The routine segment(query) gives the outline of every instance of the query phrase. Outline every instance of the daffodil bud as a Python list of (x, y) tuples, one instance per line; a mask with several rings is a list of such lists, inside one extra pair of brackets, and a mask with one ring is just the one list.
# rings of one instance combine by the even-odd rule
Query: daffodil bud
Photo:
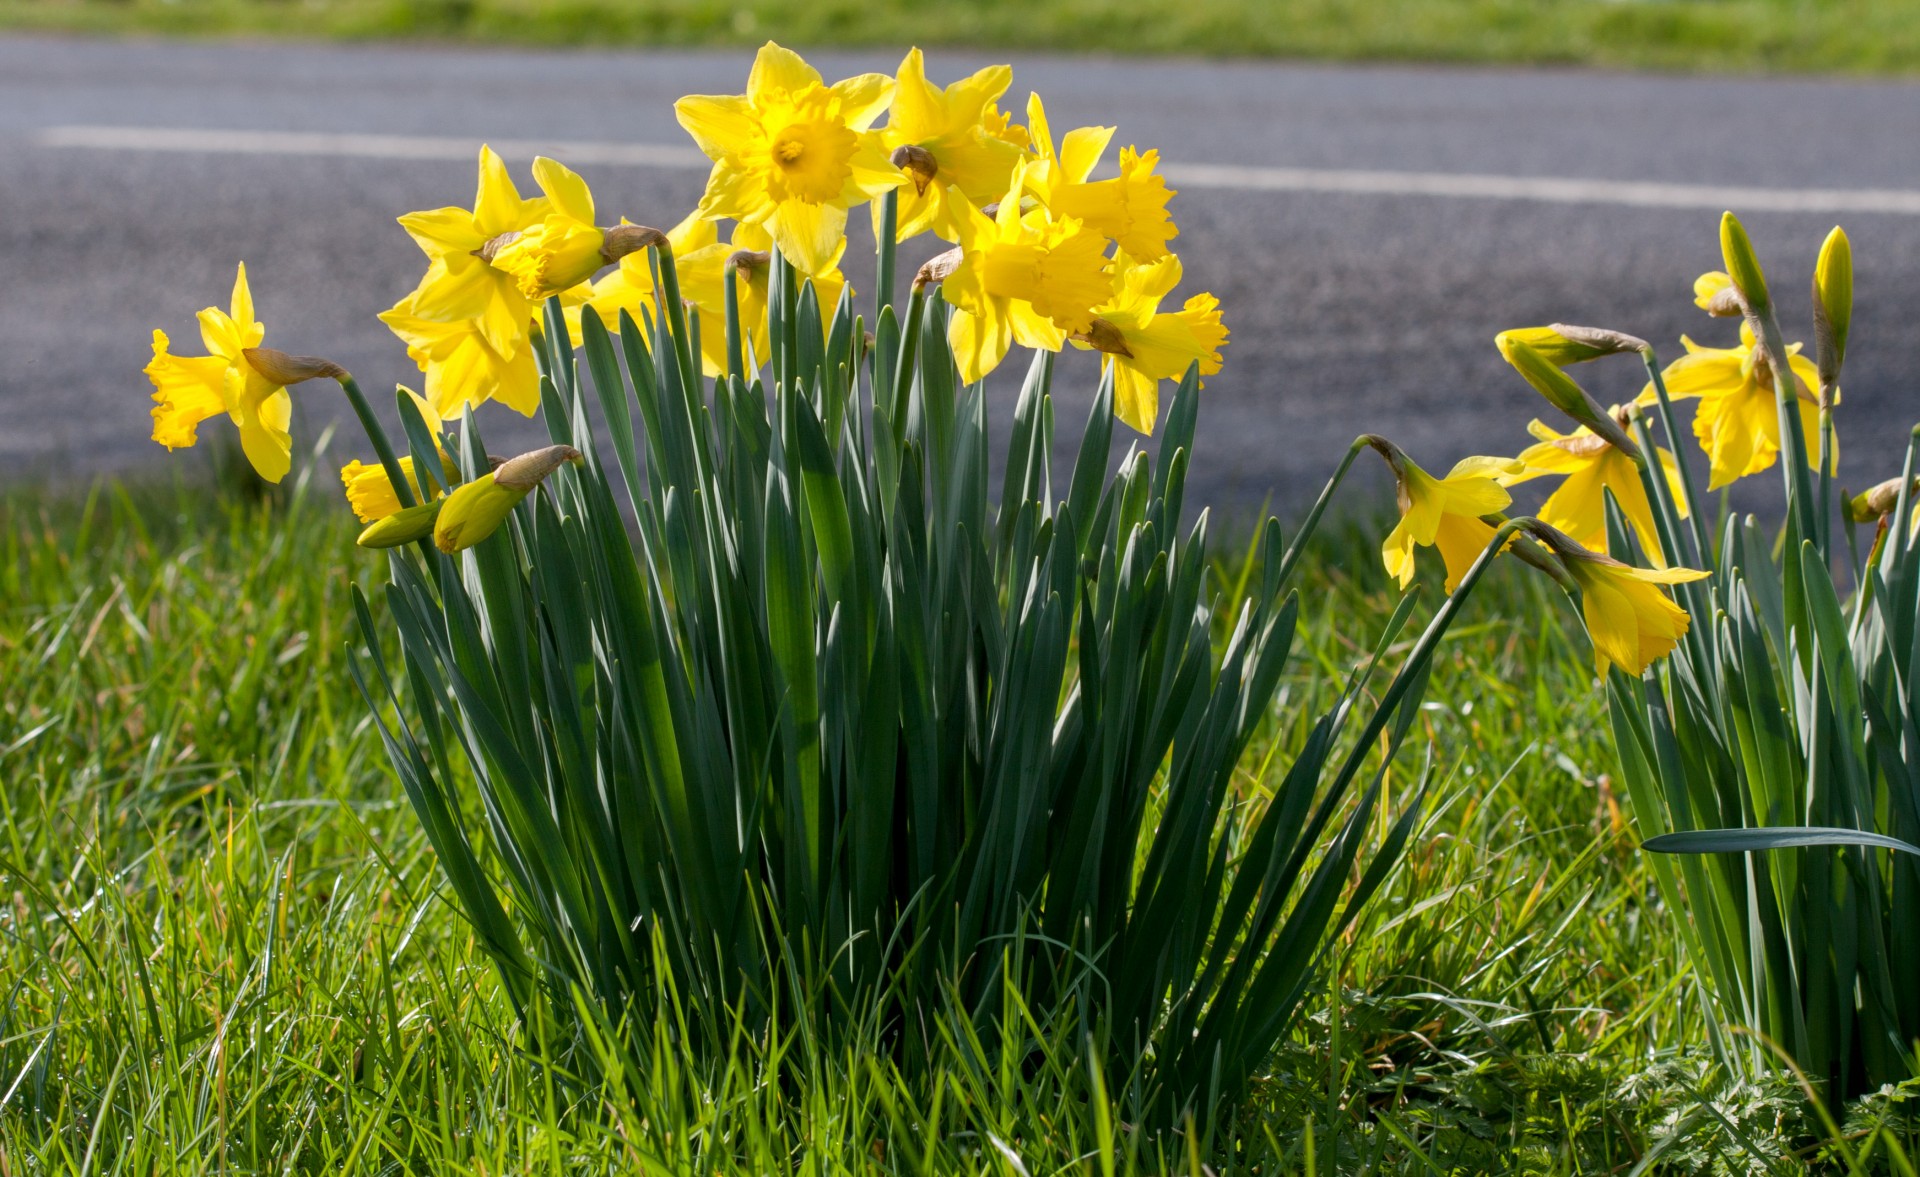
[(1734, 289), (1731, 278), (1724, 271), (1712, 271), (1701, 275), (1694, 281), (1695, 304), (1714, 317), (1739, 317), (1745, 314), (1738, 292)]
[(916, 273), (913, 283), (914, 289), (921, 289), (930, 283), (943, 281), (958, 269), (964, 257), (963, 249), (956, 247), (935, 256), (922, 265)]
[(374, 549), (391, 548), (422, 539), (434, 531), (437, 519), (446, 500), (438, 499), (402, 509), (377, 520), (363, 530), (356, 541), (359, 546)]
[(331, 361), (319, 357), (294, 356), (276, 349), (261, 347), (243, 349), (242, 355), (255, 371), (272, 383), (283, 387), (318, 378), (338, 379), (348, 375), (346, 369)]
[[(1887, 480), (1852, 498), (1847, 505), (1847, 514), (1852, 521), (1863, 524), (1876, 522), (1895, 510), (1902, 485), (1902, 478), (1897, 477)], [(1915, 478), (1910, 494), (1920, 494), (1920, 478)]]
[(1638, 461), (1640, 456), (1639, 448), (1611, 415), (1600, 410), (1583, 388), (1540, 352), (1511, 331), (1496, 337), (1496, 344), (1505, 358), (1536, 390), (1563, 412), (1624, 453)]
[(1853, 302), (1853, 272), (1850, 242), (1843, 229), (1836, 226), (1825, 240), (1816, 263), (1813, 281), (1813, 301), (1818, 367), (1823, 390), (1836, 387), (1845, 352)]
[(1721, 243), (1726, 272), (1749, 314), (1762, 315), (1770, 308), (1770, 298), (1765, 277), (1745, 230), (1733, 213), (1725, 212), (1721, 224)]
[(729, 271), (747, 270), (751, 271), (763, 269), (770, 265), (772, 255), (770, 251), (739, 249), (728, 256), (724, 267)]
[(624, 223), (605, 230), (600, 252), (604, 261), (609, 264), (615, 263), (625, 256), (649, 247), (669, 247), (667, 235), (658, 229), (646, 226)]
[(584, 460), (580, 452), (572, 447), (559, 444), (524, 454), (498, 465), (495, 469), (457, 488), (446, 497), (433, 530), (436, 546), (450, 554), (473, 546), (496, 531), (519, 502), (561, 465)]
[(1645, 341), (1623, 333), (1606, 329), (1556, 323), (1546, 327), (1523, 328), (1507, 331), (1506, 335), (1530, 346), (1556, 366), (1563, 367), (1615, 354), (1640, 352), (1648, 346)]
[(920, 146), (910, 144), (897, 147), (892, 153), (890, 159), (893, 164), (909, 174), (914, 182), (917, 193), (923, 195), (938, 173), (938, 162), (931, 152)]

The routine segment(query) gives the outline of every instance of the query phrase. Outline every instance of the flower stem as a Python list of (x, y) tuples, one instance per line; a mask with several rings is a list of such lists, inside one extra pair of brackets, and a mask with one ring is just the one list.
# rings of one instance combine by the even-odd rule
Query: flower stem
[(1671, 446), (1680, 478), (1683, 501), (1687, 509), (1687, 518), (1695, 549), (1695, 567), (1711, 570), (1713, 566), (1713, 553), (1701, 520), (1686, 450), (1676, 429), (1670, 396), (1654, 350), (1650, 345), (1640, 353), (1656, 395), (1663, 430)]

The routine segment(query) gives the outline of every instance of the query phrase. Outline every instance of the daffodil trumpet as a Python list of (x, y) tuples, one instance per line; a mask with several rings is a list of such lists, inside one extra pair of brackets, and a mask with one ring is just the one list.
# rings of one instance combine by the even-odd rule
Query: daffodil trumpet
[(1528, 519), (1524, 526), (1556, 556), (1577, 586), (1581, 611), (1594, 651), (1596, 672), (1604, 679), (1614, 666), (1636, 676), (1643, 674), (1657, 661), (1669, 654), (1690, 629), (1691, 616), (1659, 588), (1687, 583), (1709, 576), (1708, 572), (1686, 568), (1640, 569), (1584, 547), (1562, 532), (1536, 519)]
[(1400, 520), (1380, 546), (1384, 569), (1406, 590), (1415, 577), (1415, 552), (1418, 547), (1433, 547), (1441, 554), (1446, 572), (1445, 588), (1451, 593), (1495, 528), (1485, 520), (1503, 511), (1512, 501), (1499, 479), (1520, 474), (1524, 468), (1514, 459), (1478, 456), (1461, 459), (1444, 477), (1436, 478), (1414, 463), (1398, 446), (1378, 435), (1364, 435), (1364, 440), (1386, 460), (1395, 477)]

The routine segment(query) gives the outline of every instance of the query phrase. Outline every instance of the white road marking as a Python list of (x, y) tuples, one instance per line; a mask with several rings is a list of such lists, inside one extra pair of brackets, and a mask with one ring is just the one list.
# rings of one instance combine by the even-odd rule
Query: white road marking
[[(1787, 189), (1657, 182), (1478, 174), (1167, 163), (1161, 170), (1175, 188), (1270, 192), (1312, 192), (1502, 200), (1683, 209), (1920, 215), (1920, 191), (1900, 189)], [(480, 141), (473, 138), (355, 133), (273, 132), (110, 126), (59, 126), (43, 129), (36, 139), (42, 146), (115, 150), (380, 158), (404, 160), (466, 160), (474, 157)], [(505, 157), (526, 159), (541, 153), (568, 163), (704, 171), (711, 163), (694, 147), (610, 142), (494, 140), (491, 145)]]

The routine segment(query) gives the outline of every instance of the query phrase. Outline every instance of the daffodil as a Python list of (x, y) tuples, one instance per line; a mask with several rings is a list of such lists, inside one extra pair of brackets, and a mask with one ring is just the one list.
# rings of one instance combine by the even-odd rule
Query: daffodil
[(887, 107), (895, 88), (892, 80), (873, 72), (825, 86), (820, 74), (791, 51), (769, 41), (758, 53), (743, 96), (685, 96), (674, 107), (680, 123), (714, 164), (700, 210), (708, 219), (729, 217), (765, 228), (787, 260), (807, 274), (828, 270), (844, 233), (849, 208), (898, 185), (901, 176), (871, 125)]
[(1161, 380), (1182, 378), (1190, 364), (1198, 361), (1201, 376), (1216, 374), (1223, 362), (1219, 351), (1228, 339), (1215, 296), (1203, 293), (1190, 297), (1179, 311), (1159, 312), (1159, 305), (1178, 283), (1183, 269), (1177, 256), (1170, 254), (1155, 262), (1136, 262), (1122, 254), (1114, 260), (1114, 296), (1096, 310), (1088, 330), (1072, 337), (1075, 346), (1103, 352), (1103, 363), (1113, 366), (1115, 415), (1137, 431), (1151, 435), (1157, 416)]
[(1369, 442), (1386, 458), (1396, 478), (1396, 493), (1401, 519), (1382, 544), (1383, 563), (1389, 575), (1396, 578), (1403, 589), (1411, 585), (1415, 572), (1414, 552), (1417, 545), (1438, 547), (1446, 569), (1445, 585), (1449, 593), (1494, 539), (1495, 529), (1481, 517), (1504, 511), (1512, 499), (1498, 481), (1522, 470), (1514, 459), (1480, 456), (1461, 459), (1444, 478), (1435, 479), (1384, 438), (1370, 437)]
[[(1606, 543), (1605, 493), (1611, 491), (1635, 531), (1644, 550), (1657, 565), (1665, 567), (1665, 556), (1659, 543), (1651, 506), (1636, 462), (1583, 425), (1565, 436), (1536, 419), (1527, 427), (1538, 442), (1517, 455), (1523, 470), (1500, 479), (1508, 487), (1540, 477), (1556, 476), (1565, 478), (1536, 513), (1540, 520), (1564, 532), (1585, 547), (1604, 550)], [(1681, 517), (1686, 517), (1685, 494), (1672, 453), (1662, 448), (1656, 452)], [(1621, 413), (1617, 406), (1608, 411), (1618, 419)]]
[[(538, 226), (552, 208), (548, 197), (522, 199), (501, 157), (484, 145), (479, 154), (477, 186), (473, 209), (451, 207), (405, 214), (398, 221), (429, 258), (429, 267), (419, 286), (394, 312), (442, 323), (471, 322), (494, 351), (509, 360), (526, 345), (532, 311), (514, 275), (493, 265), (490, 260), (517, 235)], [(542, 161), (536, 161), (536, 176), (542, 173)]]
[(570, 289), (586, 281), (609, 263), (603, 252), (607, 234), (595, 224), (595, 201), (583, 178), (556, 161), (543, 157), (536, 159), (533, 170), (536, 180), (548, 199), (551, 212), (497, 249), (490, 264), (511, 276), (525, 298), (538, 301)]
[(1540, 526), (1533, 531), (1557, 555), (1579, 589), (1583, 616), (1594, 650), (1596, 671), (1603, 679), (1612, 665), (1637, 675), (1669, 653), (1690, 628), (1690, 616), (1661, 590), (1660, 586), (1696, 581), (1709, 575), (1703, 571), (1678, 567), (1654, 570), (1637, 568), (1586, 548), (1551, 526)]
[[(913, 48), (901, 64), (887, 124), (880, 130), (882, 143), (902, 172), (899, 188), (897, 238), (903, 241), (927, 230), (950, 242), (958, 240), (958, 215), (947, 193), (956, 191), (980, 206), (1005, 193), (1012, 171), (1022, 158), (1023, 147), (1004, 137), (1006, 119), (993, 104), (1012, 81), (1010, 65), (989, 66), (940, 90), (927, 80), (921, 50)], [(879, 205), (875, 206), (875, 230), (879, 231)]]
[[(380, 462), (369, 464), (354, 459), (340, 471), (346, 497), (357, 518), (364, 523), (374, 523), (402, 509), (391, 480)], [(443, 420), (432, 404), (413, 390), (402, 387), (402, 391), (413, 401), (429, 430), (437, 440), (442, 430)], [(415, 503), (423, 503), (432, 498), (423, 487), (415, 470), (412, 455), (398, 458), (404, 479), (409, 483)], [(443, 485), (452, 485), (458, 478), (458, 471), (445, 449), (439, 448)]]
[(1024, 169), (1016, 169), (1008, 191), (991, 219), (968, 204), (963, 210), (960, 262), (943, 281), (944, 298), (955, 308), (948, 335), (964, 381), (975, 383), (999, 364), (1015, 339), (1025, 347), (1058, 351), (1070, 334), (1088, 331), (1092, 324), (1094, 307), (1106, 303), (1113, 294), (1102, 235), (1073, 218), (1057, 219), (1040, 207), (1022, 214), (1020, 198)]
[[(1702, 347), (1683, 335), (1682, 343), (1688, 352), (1668, 366), (1662, 376), (1672, 399), (1700, 398), (1692, 429), (1710, 460), (1709, 485), (1710, 491), (1774, 466), (1781, 446), (1780, 423), (1771, 367), (1749, 324), (1742, 322), (1740, 347), (1727, 349)], [(1800, 344), (1790, 346), (1788, 360), (1805, 438), (1819, 437), (1819, 407), (1814, 392), (1820, 378), (1813, 362), (1800, 355)], [(1637, 400), (1642, 406), (1655, 403), (1658, 395), (1650, 382)], [(1810, 445), (1811, 462), (1818, 468), (1817, 448)]]
[(265, 326), (257, 321), (243, 262), (238, 268), (227, 312), (211, 306), (199, 312), (198, 321), (207, 356), (172, 355), (168, 335), (156, 328), (152, 334), (153, 357), (143, 371), (153, 385), (153, 440), (171, 449), (194, 446), (200, 422), (225, 412), (238, 428), (243, 451), (258, 475), (270, 482), (279, 482), (290, 469), (291, 441), (289, 430), (291, 403), (284, 384), (319, 375), (344, 375), (343, 371), (324, 361), (300, 360), (297, 368), (272, 364), (260, 355)]
[(1158, 151), (1141, 153), (1131, 146), (1120, 151), (1118, 178), (1096, 181), (1087, 180), (1115, 131), (1110, 127), (1082, 127), (1066, 133), (1056, 151), (1041, 98), (1033, 93), (1028, 103), (1028, 129), (1040, 159), (1028, 172), (1028, 189), (1059, 218), (1076, 218), (1110, 238), (1128, 255), (1146, 261), (1156, 260), (1168, 253), (1168, 243), (1178, 233), (1166, 205), (1175, 192), (1157, 172)]
[(378, 316), (407, 346), (408, 354), (425, 374), (425, 396), (442, 418), (455, 416), (466, 406), (498, 400), (526, 416), (534, 414), (539, 402), (539, 375), (529, 338), (524, 338), (506, 355), (495, 348), (479, 320), (469, 319), (446, 322), (416, 313), (416, 296), (412, 295)]

